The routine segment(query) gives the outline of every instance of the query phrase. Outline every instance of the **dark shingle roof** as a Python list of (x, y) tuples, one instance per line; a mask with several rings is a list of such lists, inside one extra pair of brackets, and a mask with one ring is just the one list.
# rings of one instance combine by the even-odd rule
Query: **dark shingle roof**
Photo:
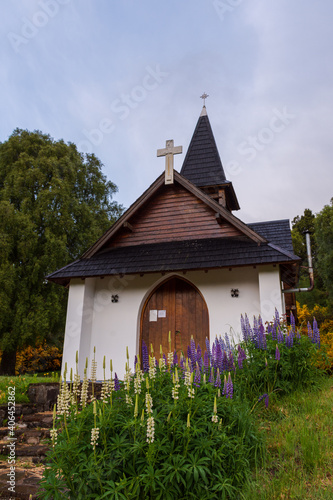
[(88, 259), (81, 259), (49, 275), (47, 279), (64, 284), (71, 278), (80, 277), (88, 277), (121, 274), (176, 271), (183, 270), (217, 268), (226, 267), (265, 264), (285, 262), (294, 262), (298, 260), (297, 256), (279, 247), (278, 243), (282, 243), (281, 232), (286, 232), (285, 221), (274, 221), (272, 227), (268, 228), (270, 223), (265, 223), (265, 229), (271, 236), (271, 243), (259, 245), (248, 239), (244, 240), (227, 238), (216, 238), (169, 242), (116, 248), (101, 252)]
[(283, 220), (269, 221), (266, 222), (250, 223), (246, 225), (262, 236), (270, 242), (275, 244), (287, 251), (293, 254), (294, 251), (292, 241), (290, 227), (290, 223), (288, 219)]
[(221, 185), (227, 182), (219, 154), (208, 117), (206, 114), (200, 116), (198, 121), (192, 138), (180, 173), (198, 187)]

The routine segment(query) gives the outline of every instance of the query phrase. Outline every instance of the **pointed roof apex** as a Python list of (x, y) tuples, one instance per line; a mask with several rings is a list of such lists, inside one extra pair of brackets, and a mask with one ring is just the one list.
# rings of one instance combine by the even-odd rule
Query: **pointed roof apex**
[(200, 117), (205, 116), (207, 116), (207, 113), (206, 106), (204, 105), (201, 112)]
[(181, 170), (181, 174), (197, 186), (199, 187), (219, 185), (226, 183), (227, 181), (211, 127), (205, 105), (201, 113), (194, 132)]

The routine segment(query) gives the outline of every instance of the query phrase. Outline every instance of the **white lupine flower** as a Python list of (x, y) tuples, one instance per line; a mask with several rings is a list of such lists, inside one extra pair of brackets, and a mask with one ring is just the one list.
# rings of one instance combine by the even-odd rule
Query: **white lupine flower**
[(140, 394), (141, 392), (141, 383), (142, 383), (144, 379), (144, 375), (142, 371), (143, 370), (137, 369), (134, 380), (134, 393), (136, 394)]
[(91, 445), (93, 446), (94, 450), (95, 448), (98, 443), (97, 443), (99, 435), (99, 429), (97, 426), (96, 428), (92, 428), (91, 433)]
[(217, 401), (215, 396), (214, 401), (214, 405), (212, 418), (212, 422), (217, 423), (218, 423), (217, 408)]
[(151, 415), (147, 420), (147, 436), (146, 440), (149, 444), (153, 442), (154, 440), (154, 419)]
[(110, 394), (110, 386), (109, 381), (105, 380), (104, 379), (102, 383), (101, 396), (101, 400), (105, 403), (109, 402), (108, 401), (108, 398)]
[(173, 360), (174, 356), (173, 352), (168, 352), (167, 356), (168, 364), (169, 368), (173, 363)]
[(50, 430), (50, 436), (52, 440), (52, 445), (54, 448), (57, 443), (57, 437), (58, 433), (57, 429), (54, 428)]
[(133, 406), (133, 401), (131, 397), (127, 394), (126, 395), (126, 404), (130, 405), (128, 406)]
[(155, 379), (156, 375), (156, 361), (155, 357), (150, 357), (149, 365), (149, 377), (153, 380)]
[(129, 383), (131, 380), (132, 376), (131, 369), (126, 369), (126, 372), (124, 376), (124, 383)]
[(166, 369), (166, 365), (164, 357), (161, 357), (159, 360), (159, 367), (161, 371), (161, 372), (165, 372)]
[(188, 387), (188, 397), (193, 399), (195, 396), (195, 390), (191, 385), (189, 386)]
[(81, 395), (80, 399), (82, 407), (83, 408), (86, 406), (88, 397), (88, 390), (89, 382), (87, 378), (86, 372), (86, 368), (84, 371), (84, 376), (81, 388)]
[(65, 372), (63, 382), (62, 382), (59, 394), (57, 398), (57, 411), (59, 415), (63, 415), (64, 414), (69, 415), (69, 409), (71, 402), (71, 396), (66, 379), (66, 374)]
[(180, 386), (179, 382), (177, 369), (176, 368), (176, 372), (177, 373), (173, 374), (173, 382), (174, 386), (172, 390), (172, 398), (176, 400), (179, 399), (179, 390)]
[(95, 356), (92, 361), (91, 368), (91, 379), (92, 383), (95, 383), (96, 381), (97, 365), (97, 361), (96, 363)]
[(146, 393), (145, 398), (146, 407), (146, 411), (149, 415), (152, 411), (153, 403), (151, 395), (148, 393)]
[(188, 367), (187, 368), (185, 372), (184, 383), (185, 386), (190, 386), (191, 384), (191, 375), (192, 375)]

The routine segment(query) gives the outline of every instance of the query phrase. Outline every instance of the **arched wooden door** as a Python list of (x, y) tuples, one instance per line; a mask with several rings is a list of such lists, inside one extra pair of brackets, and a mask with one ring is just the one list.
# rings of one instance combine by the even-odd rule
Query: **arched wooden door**
[(203, 353), (205, 349), (205, 340), (209, 335), (209, 328), (208, 309), (204, 299), (196, 287), (187, 281), (181, 278), (173, 277), (164, 282), (153, 291), (143, 308), (141, 319), (140, 354), (141, 354), (142, 339), (145, 342), (150, 352), (150, 347), (151, 343), (158, 358), (161, 344), (165, 354), (169, 351), (168, 336), (171, 330), (171, 345), (172, 351), (176, 350), (178, 354), (182, 351), (186, 354), (192, 334), (197, 346), (199, 342)]

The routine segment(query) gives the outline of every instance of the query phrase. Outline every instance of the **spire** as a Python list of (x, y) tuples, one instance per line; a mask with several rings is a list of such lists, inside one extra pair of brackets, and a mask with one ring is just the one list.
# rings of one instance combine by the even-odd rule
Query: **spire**
[[(183, 163), (180, 174), (198, 187), (202, 189), (214, 199), (225, 206), (230, 210), (239, 210), (239, 204), (231, 182), (227, 180), (224, 171), (211, 127), (207, 113), (206, 106), (204, 104)], [(209, 95), (203, 94), (202, 98), (206, 99)]]
[(222, 164), (213, 134), (205, 106), (204, 105), (198, 121), (187, 152), (181, 171), (182, 175), (198, 187), (213, 186), (226, 183), (226, 179)]

